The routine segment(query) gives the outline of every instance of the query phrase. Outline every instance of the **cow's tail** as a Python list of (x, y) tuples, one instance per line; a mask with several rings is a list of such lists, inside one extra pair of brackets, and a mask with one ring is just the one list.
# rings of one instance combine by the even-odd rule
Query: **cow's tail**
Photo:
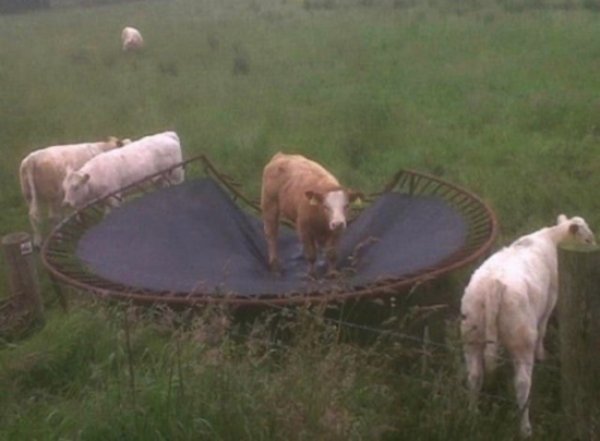
[(23, 196), (27, 203), (28, 207), (36, 206), (37, 202), (37, 198), (34, 179), (34, 172), (33, 168), (35, 163), (34, 161), (28, 161), (29, 158), (26, 158), (21, 164), (19, 172), (19, 176), (21, 189)]
[(486, 294), (485, 299), (485, 337), (484, 364), (486, 372), (490, 373), (494, 371), (497, 365), (498, 349), (499, 344), (498, 339), (498, 318), (503, 294), (505, 290), (505, 285), (501, 282), (497, 280), (492, 280), (490, 284), (489, 290)]

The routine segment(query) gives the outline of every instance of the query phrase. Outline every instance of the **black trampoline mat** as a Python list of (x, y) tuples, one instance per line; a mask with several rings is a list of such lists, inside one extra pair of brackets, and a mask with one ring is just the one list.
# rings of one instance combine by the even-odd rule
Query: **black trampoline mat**
[[(439, 196), (413, 196), (392, 192), (382, 195), (370, 205), (349, 225), (340, 242), (338, 266), (344, 276), (336, 281), (318, 276), (316, 280), (307, 278), (307, 265), (295, 232), (287, 227), (280, 228), (279, 253), (284, 274), (274, 275), (268, 271), (266, 246), (261, 219), (242, 210), (216, 182), (209, 177), (162, 189), (133, 200), (114, 210), (99, 223), (84, 233), (77, 246), (76, 254), (91, 272), (107, 280), (128, 286), (158, 292), (205, 295), (234, 293), (243, 296), (279, 295), (330, 290), (341, 285), (347, 290), (365, 287), (383, 279), (398, 279), (435, 265), (459, 251), (466, 241), (467, 225), (461, 214)], [(322, 274), (326, 263), (320, 257), (317, 270)]]

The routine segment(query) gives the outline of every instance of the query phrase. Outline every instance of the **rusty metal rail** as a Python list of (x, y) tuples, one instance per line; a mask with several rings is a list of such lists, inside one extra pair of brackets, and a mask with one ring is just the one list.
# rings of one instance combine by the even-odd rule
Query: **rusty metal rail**
[(481, 257), (492, 247), (498, 232), (498, 223), (495, 215), (488, 205), (472, 192), (434, 176), (410, 170), (400, 170), (382, 191), (368, 196), (367, 201), (387, 191), (395, 191), (415, 195), (433, 195), (442, 198), (462, 215), (467, 225), (467, 235), (465, 243), (457, 252), (433, 266), (424, 268), (400, 278), (378, 280), (365, 286), (348, 288), (342, 279), (336, 287), (327, 290), (308, 293), (287, 293), (283, 295), (267, 295), (241, 296), (234, 293), (170, 292), (152, 291), (131, 286), (127, 286), (104, 279), (89, 271), (76, 256), (77, 243), (88, 229), (103, 219), (107, 201), (124, 193), (138, 195), (152, 191), (154, 182), (159, 175), (177, 167), (184, 167), (187, 175), (191, 168), (200, 165), (205, 175), (215, 179), (235, 200), (244, 204), (247, 209), (259, 213), (259, 204), (242, 193), (240, 184), (230, 177), (218, 171), (203, 154), (140, 181), (100, 199), (95, 200), (73, 213), (54, 228), (42, 247), (41, 254), (43, 263), (55, 281), (100, 298), (131, 301), (142, 304), (162, 303), (172, 305), (201, 305), (219, 303), (239, 306), (307, 304), (363, 298), (384, 297), (398, 294), (419, 283), (436, 278), (467, 265)]

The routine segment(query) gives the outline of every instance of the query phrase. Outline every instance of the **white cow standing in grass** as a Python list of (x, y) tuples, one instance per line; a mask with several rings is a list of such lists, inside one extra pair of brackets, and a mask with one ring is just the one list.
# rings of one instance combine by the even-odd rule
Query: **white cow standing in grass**
[(532, 433), (529, 417), (529, 401), (534, 359), (542, 360), (545, 356), (543, 341), (548, 321), (557, 301), (558, 295), (557, 246), (563, 242), (595, 243), (594, 235), (584, 220), (579, 217), (568, 218), (564, 215), (559, 215), (557, 224), (522, 237), (493, 255), (476, 270), (464, 292), (461, 308), (462, 317), (461, 332), (468, 375), (468, 382), (474, 405), (483, 383), (484, 372), (491, 373), (495, 368), (499, 343), (503, 345), (510, 355), (514, 368), (514, 382), (517, 400), (521, 415), (520, 429), (523, 436), (528, 436)]
[(121, 33), (122, 50), (126, 52), (131, 51), (137, 51), (141, 50), (144, 46), (144, 41), (142, 36), (140, 32), (135, 28), (127, 26), (123, 29)]
[(61, 205), (64, 198), (62, 183), (69, 169), (77, 170), (93, 157), (104, 152), (120, 147), (129, 140), (122, 141), (114, 137), (110, 137), (107, 141), (52, 146), (34, 151), (24, 158), (20, 166), (20, 184), (23, 195), (28, 206), (28, 213), (34, 236), (33, 241), (36, 246), (40, 246), (42, 241), (41, 226), (42, 222), (41, 207), (46, 206), (52, 226), (60, 220), (62, 214)]
[[(156, 174), (182, 162), (182, 153), (178, 135), (173, 130), (148, 136), (132, 142), (120, 149), (107, 152), (93, 158), (78, 170), (69, 171), (63, 182), (64, 196), (64, 204), (75, 208), (79, 208), (97, 198), (101, 198), (152, 175)], [(184, 179), (184, 171), (182, 167), (177, 167), (169, 170), (155, 179), (156, 182), (171, 184), (181, 183)]]

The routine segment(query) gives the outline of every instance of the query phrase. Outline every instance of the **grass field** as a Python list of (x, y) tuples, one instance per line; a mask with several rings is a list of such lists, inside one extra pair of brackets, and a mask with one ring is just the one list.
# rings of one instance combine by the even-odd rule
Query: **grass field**
[[(179, 132), (186, 158), (205, 152), (219, 168), (238, 178), (250, 194), (258, 194), (262, 167), (275, 151), (301, 152), (322, 162), (348, 184), (368, 192), (379, 189), (399, 167), (430, 172), (473, 190), (495, 209), (501, 224), (500, 244), (553, 222), (559, 213), (584, 216), (594, 230), (600, 225), (600, 75), (600, 3), (592, 0), (156, 0), (92, 8), (60, 7), (28, 14), (0, 16), (0, 145), (4, 156), (0, 166), (0, 234), (30, 228), (16, 177), (20, 160), (32, 149), (60, 143), (100, 139), (110, 135), (133, 138), (170, 128)], [(275, 311), (253, 324), (234, 320), (225, 311), (211, 310), (193, 318), (162, 311), (139, 311), (78, 299), (68, 315), (49, 303), (47, 326), (31, 338), (0, 344), (0, 439), (249, 440), (513, 440), (517, 419), (508, 377), (495, 390), (478, 416), (467, 412), (462, 363), (456, 344), (425, 356), (394, 334), (358, 342), (315, 311)], [(555, 355), (535, 372), (532, 412), (536, 440), (560, 440), (561, 424), (555, 334), (548, 335)], [(140, 55), (121, 54), (119, 32), (127, 23), (141, 29), (148, 47)], [(437, 286), (457, 300), (469, 270)], [(415, 317), (401, 318), (388, 327), (402, 333)], [(0, 264), (0, 298), (8, 294), (3, 260)], [(449, 321), (450, 343), (455, 343), (456, 325)], [(52, 304), (53, 294), (44, 281), (44, 298)]]

